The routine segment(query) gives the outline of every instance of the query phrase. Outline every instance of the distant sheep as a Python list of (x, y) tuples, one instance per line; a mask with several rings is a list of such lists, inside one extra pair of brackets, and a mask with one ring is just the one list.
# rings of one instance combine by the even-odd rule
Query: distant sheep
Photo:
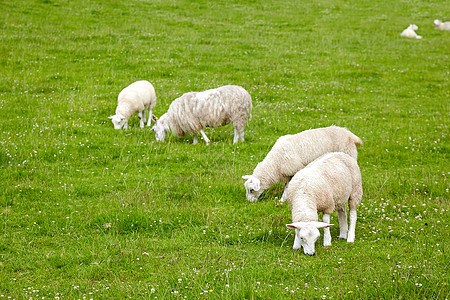
[(210, 141), (205, 134), (203, 130), (204, 127), (219, 127), (232, 123), (234, 128), (234, 136), (233, 143), (240, 141), (244, 142), (244, 129), (247, 122), (247, 118), (252, 108), (252, 100), (250, 95), (243, 87), (232, 85), (228, 85), (219, 88), (207, 90), (202, 92), (189, 92), (176, 99), (171, 103), (167, 112), (158, 119), (154, 117), (155, 124), (152, 129), (155, 133), (156, 140), (163, 142), (168, 131), (170, 129), (174, 135), (181, 137), (187, 134), (193, 134), (193, 144), (197, 144), (197, 132), (200, 132), (207, 145)]
[[(305, 255), (315, 255), (315, 243), (320, 235), (319, 228), (324, 228), (324, 246), (331, 245), (330, 225), (330, 214), (336, 210), (338, 215), (340, 231), (339, 238), (345, 239), (349, 242), (355, 242), (355, 229), (357, 217), (357, 208), (361, 201), (363, 191), (360, 170), (356, 160), (347, 154), (340, 152), (326, 154), (312, 162), (293, 177), (286, 192), (286, 196), (291, 208), (292, 218), (293, 223), (285, 225), (289, 228), (295, 229), (295, 237), (293, 249), (303, 248)], [(349, 227), (347, 223), (346, 202), (349, 207), (350, 220)], [(318, 222), (318, 211), (323, 213), (322, 222)]]
[(434, 20), (435, 28), (437, 29), (450, 31), (450, 22), (443, 22), (439, 20)]
[(140, 127), (143, 128), (146, 120), (146, 116), (145, 112), (148, 108), (148, 113), (147, 117), (148, 119), (147, 126), (151, 125), (152, 110), (156, 104), (156, 96), (154, 88), (150, 82), (143, 80), (132, 83), (121, 91), (118, 96), (118, 103), (116, 108), (115, 115), (108, 117), (111, 119), (115, 129), (122, 129), (120, 128), (129, 129), (128, 120), (134, 113), (138, 112), (138, 116), (140, 120)]
[(400, 35), (403, 37), (413, 38), (418, 39), (422, 39), (422, 36), (417, 35), (415, 31), (416, 30), (418, 29), (418, 26), (414, 24), (412, 24), (408, 26)]
[[(344, 152), (357, 159), (357, 146), (362, 144), (361, 139), (345, 128), (334, 126), (329, 127), (307, 130), (294, 135), (286, 135), (279, 138), (262, 162), (258, 163), (252, 175), (246, 175), (241, 177), (246, 180), (244, 185), (246, 190), (246, 199), (254, 203), (262, 193), (272, 185), (279, 182), (286, 182), (285, 191), (292, 176), (311, 162), (322, 155), (331, 152)], [(285, 200), (284, 192), (281, 201)]]

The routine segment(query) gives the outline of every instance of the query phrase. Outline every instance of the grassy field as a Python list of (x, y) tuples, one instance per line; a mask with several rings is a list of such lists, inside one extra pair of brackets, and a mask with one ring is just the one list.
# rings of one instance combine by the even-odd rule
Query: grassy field
[[(175, 298), (200, 299), (352, 299), (449, 299), (449, 166), (450, 32), (434, 30), (433, 19), (450, 17), (449, 1), (314, 0), (234, 1), (54, 0), (0, 1), (0, 183), (0, 298), (28, 299)], [(242, 175), (250, 174), (279, 136), (334, 124), (346, 127), (364, 140), (358, 159), (362, 172), (364, 193), (353, 245), (337, 239), (339, 226), (332, 226), (332, 246), (324, 248), (320, 237), (313, 258), (292, 250), (294, 232), (284, 226), (291, 221), (289, 204), (279, 202), (283, 186), (279, 184), (266, 191), (257, 203), (246, 202)], [(246, 132), (246, 142), (233, 145), (232, 126), (205, 130), (212, 143), (192, 145), (192, 136), (178, 138), (169, 133), (165, 143), (156, 143), (152, 130), (139, 128), (137, 115), (130, 119), (131, 130), (117, 132), (107, 117), (114, 114), (118, 92), (132, 81), (146, 79), (155, 86), (158, 102), (154, 112), (159, 117), (180, 94), (231, 84), (241, 85), (252, 94), (254, 108)], [(411, 23), (418, 25), (422, 40), (403, 39), (398, 34)]]

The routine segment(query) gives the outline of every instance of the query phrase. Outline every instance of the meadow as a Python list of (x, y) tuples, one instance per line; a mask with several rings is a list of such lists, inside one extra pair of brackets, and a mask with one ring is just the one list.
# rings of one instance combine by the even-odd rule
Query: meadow
[[(197, 299), (449, 299), (449, 164), (450, 32), (435, 30), (432, 20), (450, 18), (449, 1), (313, 0), (232, 1), (92, 0), (0, 0), (0, 27), (0, 299), (100, 299), (104, 298)], [(291, 221), (289, 204), (279, 202), (283, 187), (280, 183), (265, 192), (256, 204), (246, 201), (242, 175), (250, 174), (257, 163), (263, 159), (279, 136), (332, 125), (345, 126), (363, 140), (358, 159), (363, 179), (364, 196), (358, 211), (355, 244), (338, 239), (337, 216), (332, 214), (332, 247), (322, 247), (322, 237), (317, 241), (315, 257), (292, 250), (295, 233), (284, 226)], [(246, 130), (245, 142), (233, 145), (232, 125), (204, 130), (212, 143), (207, 147), (202, 139), (194, 146), (190, 135), (180, 139), (169, 133), (164, 143), (157, 143), (150, 128), (140, 129), (137, 116), (130, 118), (130, 130), (115, 131), (108, 117), (114, 113), (120, 89), (141, 78), (152, 82), (158, 95), (154, 115), (161, 116), (173, 100), (184, 93), (231, 84), (243, 86), (253, 97), (253, 111)], [(413, 22), (423, 40), (403, 39), (399, 33)]]

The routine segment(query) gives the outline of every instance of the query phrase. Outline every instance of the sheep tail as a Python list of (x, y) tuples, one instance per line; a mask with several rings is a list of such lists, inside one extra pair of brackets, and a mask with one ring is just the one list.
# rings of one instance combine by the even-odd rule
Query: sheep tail
[(353, 134), (352, 133), (350, 138), (354, 144), (358, 147), (362, 145), (363, 143), (363, 141), (357, 136)]

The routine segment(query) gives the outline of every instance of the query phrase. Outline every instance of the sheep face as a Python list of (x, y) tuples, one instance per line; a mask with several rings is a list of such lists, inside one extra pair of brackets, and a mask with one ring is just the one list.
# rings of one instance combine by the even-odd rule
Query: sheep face
[(158, 120), (154, 118), (155, 124), (152, 128), (152, 132), (153, 130), (155, 133), (155, 135), (156, 141), (161, 142), (159, 141), (164, 142), (165, 137), (168, 130), (169, 129), (165, 126), (165, 122), (162, 120)]
[(295, 250), (299, 249), (302, 247), (305, 254), (311, 256), (315, 254), (315, 243), (320, 236), (319, 228), (323, 228), (332, 226), (334, 224), (330, 224), (322, 222), (312, 221), (314, 222), (297, 222), (290, 224), (285, 225), (289, 228), (295, 229), (295, 238), (293, 248)]
[(252, 202), (256, 202), (258, 198), (262, 193), (263, 191), (260, 186), (260, 180), (256, 177), (253, 175), (246, 175), (241, 177), (246, 180), (247, 180), (244, 184), (246, 191), (246, 197), (248, 201)]
[(122, 129), (127, 122), (126, 118), (123, 115), (117, 114), (109, 117), (108, 117), (112, 122), (114, 126), (114, 129)]

